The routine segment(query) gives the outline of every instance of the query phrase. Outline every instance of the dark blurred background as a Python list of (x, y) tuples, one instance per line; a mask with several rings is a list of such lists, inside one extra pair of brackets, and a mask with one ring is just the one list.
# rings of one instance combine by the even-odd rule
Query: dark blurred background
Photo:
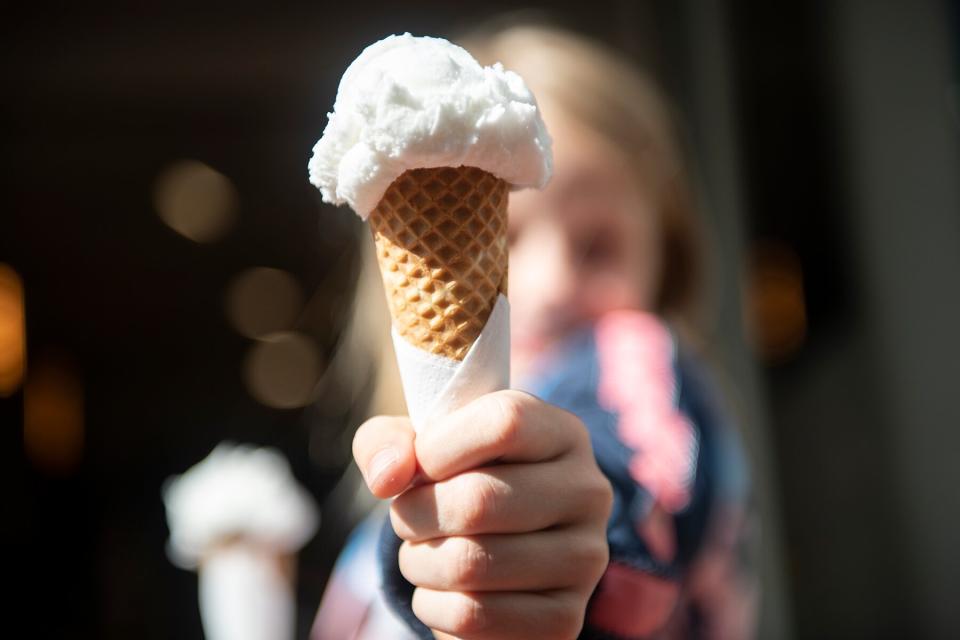
[[(14, 573), (8, 582), (30, 638), (200, 638), (195, 575), (174, 568), (166, 557), (161, 482), (202, 459), (222, 438), (279, 446), (323, 508), (323, 525), (299, 563), (301, 634), (305, 633), (346, 530), (351, 497), (343, 487), (351, 434), (365, 409), (370, 389), (346, 389), (329, 367), (343, 333), (357, 272), (359, 227), (351, 213), (324, 208), (306, 178), (306, 160), (325, 123), (341, 73), (364, 45), (393, 32), (450, 35), (502, 11), (528, 7), (515, 2), (209, 3), (21, 4), (5, 8), (2, 24), (3, 201), (0, 205), (0, 419), (7, 505), (1, 524)], [(678, 106), (694, 158), (713, 242), (714, 320), (708, 342), (743, 421), (763, 522), (761, 638), (949, 638), (960, 634), (960, 402), (960, 2), (925, 0), (758, 2), (727, 0), (592, 1), (543, 4), (554, 19), (603, 39), (653, 70)]]

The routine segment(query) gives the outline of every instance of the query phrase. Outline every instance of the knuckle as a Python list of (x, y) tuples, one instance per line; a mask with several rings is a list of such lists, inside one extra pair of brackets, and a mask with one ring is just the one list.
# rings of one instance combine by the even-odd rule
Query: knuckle
[(569, 427), (572, 433), (573, 445), (576, 451), (580, 452), (592, 459), (593, 453), (589, 430), (580, 418), (567, 410)]
[(570, 639), (577, 638), (583, 626), (583, 614), (584, 606), (579, 600), (575, 602), (569, 602), (565, 600), (556, 607), (552, 607), (550, 613), (543, 622), (543, 627), (545, 631), (545, 637)]
[(565, 576), (565, 586), (574, 589), (578, 592), (584, 592), (591, 593), (607, 568), (609, 561), (609, 549), (604, 532), (591, 528), (580, 532), (569, 546), (568, 567), (568, 572)]
[(491, 560), (486, 550), (478, 543), (468, 538), (461, 538), (456, 544), (453, 561), (450, 566), (452, 573), (449, 578), (452, 587), (467, 589), (483, 583), (484, 579), (488, 574)]
[(594, 468), (590, 479), (581, 484), (582, 497), (586, 503), (592, 507), (589, 511), (592, 518), (605, 521), (609, 518), (612, 508), (614, 496), (612, 485), (607, 478), (598, 468)]
[(580, 605), (578, 610), (565, 610), (560, 617), (563, 627), (563, 631), (557, 636), (574, 639), (579, 636), (584, 624), (584, 612), (583, 614), (584, 605)]
[(489, 625), (488, 615), (482, 603), (474, 597), (464, 597), (458, 599), (451, 607), (450, 614), (450, 632), (457, 636), (469, 636), (483, 632)]
[(597, 496), (596, 496), (598, 504), (603, 508), (604, 519), (608, 518), (612, 510), (614, 495), (613, 487), (608, 478), (601, 473), (599, 473), (598, 479)]
[(586, 581), (590, 583), (591, 588), (596, 584), (608, 566), (609, 560), (609, 549), (604, 535), (604, 538), (582, 546), (582, 559)]
[(502, 441), (509, 442), (514, 440), (517, 436), (528, 415), (529, 405), (527, 396), (518, 392), (509, 390), (490, 395), (491, 399), (496, 402), (497, 418), (497, 430), (498, 436)]
[(454, 520), (454, 530), (449, 533), (470, 533), (480, 531), (489, 520), (495, 511), (498, 498), (498, 489), (494, 480), (485, 474), (478, 473), (461, 476), (461, 480), (466, 486), (463, 492), (464, 498), (460, 503), (457, 516)]

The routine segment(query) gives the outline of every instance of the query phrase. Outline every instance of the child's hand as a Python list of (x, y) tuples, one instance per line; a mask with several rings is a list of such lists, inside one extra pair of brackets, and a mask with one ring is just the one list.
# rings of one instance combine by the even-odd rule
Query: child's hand
[[(448, 633), (463, 639), (576, 638), (582, 626), (587, 602), (608, 562), (606, 527), (612, 500), (611, 487), (595, 463), (586, 427), (575, 416), (519, 391), (504, 391), (483, 396), (462, 409), (427, 426), (416, 438), (407, 418), (377, 417), (361, 425), (354, 440), (354, 456), (372, 492), (382, 499), (402, 493), (391, 505), (392, 526), (403, 542), (398, 559), (402, 574), (417, 587), (412, 602), (414, 613), (439, 636)], [(408, 489), (418, 471), (423, 483)]]

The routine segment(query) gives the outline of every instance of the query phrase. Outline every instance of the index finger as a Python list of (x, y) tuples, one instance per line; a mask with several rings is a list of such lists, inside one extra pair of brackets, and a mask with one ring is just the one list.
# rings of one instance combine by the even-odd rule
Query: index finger
[(443, 480), (461, 472), (497, 461), (508, 462), (539, 462), (556, 458), (589, 440), (586, 430), (581, 421), (572, 414), (523, 392), (512, 390), (506, 390), (484, 395), (456, 411), (431, 422), (418, 434), (414, 443), (419, 464), (426, 478), (435, 481)]

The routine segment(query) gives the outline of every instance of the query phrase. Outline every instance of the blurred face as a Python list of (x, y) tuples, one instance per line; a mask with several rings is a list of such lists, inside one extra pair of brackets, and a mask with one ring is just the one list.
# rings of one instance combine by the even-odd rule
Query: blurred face
[(575, 330), (589, 324), (608, 312), (620, 309), (652, 310), (660, 277), (660, 227), (654, 204), (639, 182), (626, 157), (597, 133), (555, 108), (547, 112), (547, 123), (554, 140), (555, 172), (550, 184), (543, 192), (530, 189), (511, 194), (509, 209), (510, 265), (509, 274), (513, 376), (525, 377), (539, 354)]

